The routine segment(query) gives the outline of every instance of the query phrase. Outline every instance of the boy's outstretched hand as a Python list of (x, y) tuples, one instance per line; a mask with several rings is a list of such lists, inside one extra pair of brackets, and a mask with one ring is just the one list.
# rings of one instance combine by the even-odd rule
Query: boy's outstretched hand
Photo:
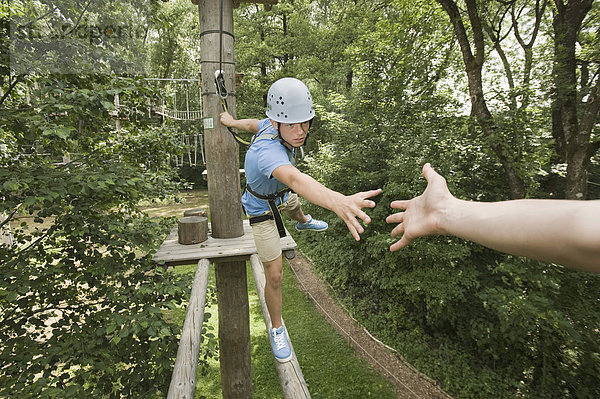
[(383, 191), (380, 189), (367, 191), (354, 194), (355, 195), (346, 196), (332, 209), (346, 224), (350, 232), (356, 241), (360, 241), (360, 236), (365, 230), (357, 218), (361, 219), (366, 224), (370, 223), (371, 219), (362, 208), (373, 208), (377, 205), (375, 202), (369, 199), (378, 195)]

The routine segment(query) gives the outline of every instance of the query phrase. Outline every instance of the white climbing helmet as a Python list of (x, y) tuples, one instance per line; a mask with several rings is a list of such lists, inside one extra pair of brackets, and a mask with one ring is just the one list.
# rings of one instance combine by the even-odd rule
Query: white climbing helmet
[(267, 105), (266, 116), (277, 122), (286, 123), (300, 123), (308, 121), (314, 118), (315, 112), (313, 106), (312, 97), (308, 88), (303, 82), (295, 78), (282, 78), (273, 83), (269, 89), (267, 95)]

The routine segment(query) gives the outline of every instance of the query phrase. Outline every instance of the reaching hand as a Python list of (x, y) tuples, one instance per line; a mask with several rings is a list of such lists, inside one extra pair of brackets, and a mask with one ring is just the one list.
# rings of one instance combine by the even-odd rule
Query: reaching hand
[(375, 202), (367, 199), (373, 197), (381, 193), (382, 189), (377, 189), (358, 193), (353, 195), (344, 197), (345, 200), (340, 202), (334, 211), (346, 224), (350, 232), (356, 241), (360, 241), (360, 234), (364, 233), (364, 228), (356, 218), (360, 218), (365, 224), (369, 224), (371, 222), (371, 218), (361, 208), (374, 208), (376, 204)]
[(423, 194), (410, 200), (401, 200), (391, 202), (391, 208), (398, 209), (405, 211), (392, 214), (386, 218), (386, 223), (399, 223), (391, 232), (392, 237), (402, 236), (400, 240), (390, 246), (390, 250), (395, 251), (405, 247), (418, 237), (435, 234), (444, 234), (440, 226), (445, 214), (446, 207), (448, 200), (454, 198), (447, 187), (446, 180), (442, 176), (435, 172), (428, 162), (423, 168), (423, 174), (427, 181), (428, 185)]

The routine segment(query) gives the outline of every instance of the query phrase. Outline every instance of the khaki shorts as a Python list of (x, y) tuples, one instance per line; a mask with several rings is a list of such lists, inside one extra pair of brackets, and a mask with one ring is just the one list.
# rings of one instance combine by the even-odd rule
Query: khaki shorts
[[(270, 219), (265, 221), (258, 223), (252, 225), (253, 234), (255, 243), (259, 257), (263, 262), (269, 262), (279, 257), (282, 253), (279, 234), (274, 219)], [(289, 212), (297, 209), (300, 205), (297, 194), (293, 193), (289, 193), (287, 201), (278, 207), (280, 212)]]

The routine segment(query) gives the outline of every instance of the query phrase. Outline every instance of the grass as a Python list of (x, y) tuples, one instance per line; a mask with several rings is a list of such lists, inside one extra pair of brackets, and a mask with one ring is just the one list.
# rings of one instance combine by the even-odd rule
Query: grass
[[(392, 385), (380, 375), (371, 369), (367, 363), (357, 356), (355, 352), (341, 336), (334, 330), (314, 307), (312, 302), (298, 286), (288, 265), (284, 266), (283, 297), (284, 316), (300, 366), (312, 398), (396, 398)], [(282, 394), (263, 318), (262, 312), (251, 269), (247, 264), (249, 301), (253, 391), (253, 398), (260, 399), (281, 398)], [(195, 398), (222, 399), (220, 383), (220, 367), (217, 359), (210, 359), (206, 368), (198, 371)], [(207, 323), (218, 335), (218, 314), (216, 303), (205, 309), (211, 316)], [(178, 272), (185, 273), (193, 279), (196, 265), (178, 266)], [(215, 286), (214, 269), (211, 268), (209, 286)], [(178, 316), (182, 324), (186, 315), (183, 309)]]
[(205, 190), (188, 190), (180, 192), (179, 202), (171, 201), (166, 201), (142, 204), (141, 209), (152, 216), (170, 217), (175, 216), (183, 217), (185, 210), (206, 207), (208, 212), (208, 201), (209, 203), (208, 192)]
[[(392, 384), (386, 380), (369, 366), (328, 323), (324, 317), (316, 310), (311, 300), (299, 287), (289, 266), (284, 261), (283, 296), (284, 318), (303, 374), (312, 398), (340, 399), (357, 398), (395, 398)], [(275, 367), (265, 326), (261, 308), (251, 269), (247, 263), (248, 288), (250, 311), (250, 324), (253, 390), (253, 398), (258, 399), (282, 398), (282, 393)], [(217, 399), (221, 397), (219, 359), (209, 359), (207, 367), (198, 370), (195, 398)], [(178, 216), (183, 214), (183, 210), (206, 205), (207, 197), (206, 192), (199, 191), (194, 193), (186, 192), (183, 204), (178, 204), (175, 210), (161, 209), (170, 205), (166, 204), (146, 211), (154, 215)], [(218, 313), (216, 304), (206, 307), (206, 312), (212, 315), (206, 323), (212, 327), (214, 335), (218, 335)], [(191, 287), (196, 265), (175, 267), (177, 272), (188, 274)], [(211, 267), (209, 287), (215, 287), (214, 268)], [(176, 316), (182, 325), (185, 318), (185, 308)]]

